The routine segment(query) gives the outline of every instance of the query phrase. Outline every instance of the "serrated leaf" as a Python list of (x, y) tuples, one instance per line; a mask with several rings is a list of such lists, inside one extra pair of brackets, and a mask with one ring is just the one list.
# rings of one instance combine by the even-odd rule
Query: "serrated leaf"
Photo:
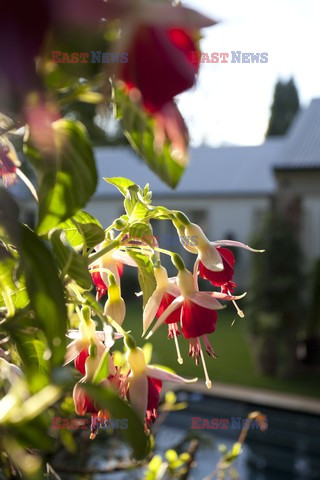
[(138, 460), (146, 457), (150, 448), (150, 442), (149, 437), (146, 436), (143, 424), (137, 415), (127, 403), (119, 397), (117, 393), (110, 389), (103, 388), (97, 385), (83, 384), (83, 386), (90, 396), (95, 399), (96, 403), (101, 407), (109, 411), (112, 418), (117, 419), (123, 418), (128, 420), (128, 428), (126, 429), (120, 430), (133, 450), (134, 457)]
[(67, 274), (79, 284), (79, 286), (87, 290), (91, 289), (92, 285), (91, 277), (88, 271), (87, 261), (85, 257), (80, 254), (76, 253), (66, 242), (67, 241), (63, 242), (63, 237), (64, 233), (60, 230), (55, 230), (52, 234), (50, 238), (51, 242), (53, 246), (53, 250), (55, 254), (58, 261), (59, 268)]
[[(92, 148), (85, 128), (80, 122), (64, 119), (60, 119), (52, 123), (53, 149), (45, 154), (41, 152), (41, 161), (36, 151), (30, 157), (39, 174), (39, 220), (37, 231), (42, 236), (63, 221), (75, 214), (80, 208), (84, 207), (95, 191), (97, 183), (97, 173)], [(32, 146), (26, 148), (27, 154), (36, 149)]]
[[(118, 118), (121, 118), (125, 134), (130, 144), (135, 151), (162, 180), (172, 188), (176, 187), (184, 171), (185, 167), (181, 162), (179, 163), (175, 160), (172, 146), (168, 138), (161, 149), (156, 147), (155, 132), (155, 123), (151, 115), (147, 114), (142, 108), (131, 100), (120, 87), (114, 88), (114, 96), (117, 108), (117, 112)], [(178, 120), (177, 123), (181, 125), (181, 133), (180, 137), (184, 139), (185, 147), (187, 143), (186, 127), (180, 114), (176, 106), (172, 104), (171, 108), (175, 111), (175, 116)]]
[(68, 241), (71, 246), (78, 249), (83, 247), (84, 241), (88, 249), (95, 246), (103, 241), (105, 237), (105, 233), (101, 224), (95, 217), (84, 211), (78, 211), (74, 216), (64, 222), (60, 223), (57, 228), (62, 229), (65, 233)]
[(127, 192), (129, 186), (131, 186), (135, 185), (135, 183), (129, 179), (124, 177), (112, 177), (108, 178), (104, 178), (104, 180), (108, 183), (113, 185), (117, 187), (120, 192), (125, 196), (126, 196)]

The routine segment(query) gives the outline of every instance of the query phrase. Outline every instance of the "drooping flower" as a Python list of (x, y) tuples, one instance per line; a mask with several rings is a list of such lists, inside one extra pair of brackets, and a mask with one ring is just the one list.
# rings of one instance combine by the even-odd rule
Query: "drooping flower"
[[(143, 313), (143, 336), (155, 318), (153, 317), (160, 317), (164, 310), (171, 304), (174, 299), (180, 295), (180, 291), (176, 283), (176, 279), (169, 279), (165, 268), (161, 266), (154, 268), (154, 273), (157, 285), (155, 290), (145, 306)], [(177, 324), (180, 320), (178, 310), (165, 322), (168, 324), (168, 338), (175, 338), (179, 364), (182, 359), (176, 337), (180, 334)]]
[(136, 346), (134, 339), (128, 334), (125, 339), (126, 345), (128, 349), (126, 354), (126, 358), (130, 368), (130, 373), (128, 379), (128, 387), (127, 396), (132, 406), (143, 421), (152, 421), (156, 416), (156, 405), (158, 401), (157, 393), (159, 393), (161, 386), (160, 382), (164, 381), (168, 381), (176, 383), (188, 383), (197, 381), (197, 378), (189, 380), (155, 366), (147, 365), (143, 350)]
[(104, 311), (105, 316), (109, 316), (121, 326), (125, 317), (126, 312), (126, 308), (125, 303), (121, 295), (119, 286), (116, 282), (114, 275), (110, 273), (109, 278), (108, 299), (105, 304)]
[(64, 365), (69, 363), (74, 360), (76, 368), (82, 373), (85, 374), (85, 362), (87, 357), (86, 353), (88, 348), (93, 341), (97, 347), (99, 357), (103, 354), (105, 347), (101, 340), (104, 336), (104, 332), (96, 332), (96, 324), (90, 317), (90, 309), (86, 306), (82, 308), (80, 322), (78, 331), (69, 331), (68, 334), (69, 338), (75, 337), (73, 341), (67, 346)]
[[(117, 284), (120, 285), (120, 279), (123, 273), (124, 265), (127, 265), (136, 267), (136, 264), (129, 255), (116, 249), (115, 248), (101, 257), (95, 264), (91, 266), (90, 271), (94, 285), (95, 284), (97, 292), (97, 300), (100, 300), (107, 292), (109, 285), (109, 275), (111, 272), (114, 276)], [(95, 247), (97, 252), (108, 245), (109, 241), (105, 241)]]
[(231, 250), (221, 247), (217, 247), (218, 252), (221, 257), (223, 263), (224, 269), (218, 272), (207, 269), (201, 261), (199, 261), (199, 273), (201, 277), (210, 281), (213, 286), (221, 287), (221, 291), (224, 293), (229, 293), (234, 291), (236, 284), (232, 281), (234, 274), (235, 257)]
[(200, 338), (202, 338), (208, 355), (214, 357), (216, 356), (208, 339), (207, 335), (215, 331), (217, 319), (217, 310), (224, 308), (218, 300), (233, 300), (244, 297), (244, 295), (237, 297), (218, 292), (199, 292), (195, 279), (191, 272), (186, 270), (181, 259), (177, 265), (179, 272), (177, 277), (177, 281), (181, 294), (179, 297), (175, 298), (158, 319), (154, 326), (147, 336), (147, 339), (178, 309), (180, 309), (180, 321), (182, 333), (189, 341), (189, 355), (193, 357), (198, 365), (200, 356), (201, 358), (205, 375), (207, 387), (211, 389), (211, 382), (208, 375), (203, 353), (201, 347)]
[(159, 403), (160, 399), (160, 395), (162, 387), (162, 381), (147, 376), (148, 382), (148, 398), (146, 414), (146, 419), (147, 427), (154, 423), (156, 419), (158, 414), (157, 410)]
[(142, 96), (143, 103), (149, 112), (159, 111), (178, 94), (192, 87), (195, 81), (199, 66), (199, 62), (194, 62), (192, 52), (198, 50), (194, 34), (181, 28), (167, 28), (160, 26), (141, 25), (134, 32), (128, 53), (128, 62), (120, 65), (118, 76), (125, 84), (128, 90), (138, 89)]

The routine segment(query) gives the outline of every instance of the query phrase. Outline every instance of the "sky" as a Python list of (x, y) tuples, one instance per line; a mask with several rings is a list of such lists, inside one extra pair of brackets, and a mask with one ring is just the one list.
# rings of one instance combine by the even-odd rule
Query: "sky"
[(287, 80), (293, 77), (297, 87), (301, 104), (306, 108), (312, 98), (320, 97), (320, 0), (183, 0), (183, 4), (191, 7), (219, 21), (219, 24), (202, 30), (201, 51), (210, 53), (238, 51), (245, 52), (268, 52), (268, 63), (202, 63), (196, 87), (178, 97), (178, 104), (189, 128), (192, 145), (206, 144), (214, 146), (230, 144), (239, 145), (256, 145), (263, 142), (268, 123), (275, 84), (278, 79)]

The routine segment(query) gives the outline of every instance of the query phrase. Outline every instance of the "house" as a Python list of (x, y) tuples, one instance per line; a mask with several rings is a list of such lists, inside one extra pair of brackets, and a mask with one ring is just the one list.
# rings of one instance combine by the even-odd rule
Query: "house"
[[(306, 258), (311, 261), (320, 255), (320, 99), (314, 99), (308, 108), (298, 114), (287, 135), (268, 139), (264, 144), (257, 146), (231, 146), (215, 148), (204, 146), (190, 149), (190, 162), (177, 188), (173, 190), (166, 186), (129, 147), (96, 147), (95, 152), (99, 176), (99, 183), (95, 194), (85, 210), (97, 217), (105, 227), (123, 213), (123, 198), (117, 189), (104, 181), (102, 177), (124, 176), (143, 186), (148, 182), (153, 193), (153, 204), (163, 205), (171, 209), (184, 211), (190, 218), (201, 226), (210, 239), (234, 239), (248, 244), (253, 232), (258, 228), (263, 214), (269, 210), (271, 201), (277, 200), (296, 221)], [(169, 221), (162, 221), (154, 225), (154, 235), (158, 237), (162, 247), (180, 252), (182, 248)], [(246, 283), (250, 254), (242, 249), (238, 254), (238, 283)], [(31, 214), (29, 203), (21, 200), (25, 221)]]

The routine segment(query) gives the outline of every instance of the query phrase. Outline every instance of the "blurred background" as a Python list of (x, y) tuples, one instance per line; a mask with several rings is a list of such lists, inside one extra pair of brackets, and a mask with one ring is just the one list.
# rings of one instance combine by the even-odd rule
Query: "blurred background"
[[(86, 123), (94, 141), (100, 179), (98, 189), (86, 209), (106, 227), (123, 212), (121, 196), (102, 177), (125, 176), (142, 185), (149, 183), (153, 194), (153, 203), (184, 211), (191, 220), (199, 224), (211, 240), (232, 239), (267, 251), (263, 254), (255, 254), (239, 249), (234, 251), (236, 259), (235, 278), (239, 292), (248, 291), (247, 297), (239, 303), (246, 316), (240, 319), (232, 306), (220, 314), (212, 344), (219, 358), (208, 362), (208, 369), (215, 386), (210, 394), (197, 386), (177, 393), (179, 399), (189, 404), (187, 413), (172, 412), (166, 419), (161, 435), (179, 435), (191, 426), (190, 415), (202, 413), (206, 417), (246, 416), (249, 410), (258, 408), (269, 417), (269, 430), (263, 433), (250, 432), (241, 478), (264, 479), (319, 479), (320, 389), (320, 99), (319, 79), (317, 74), (319, 3), (314, 0), (252, 1), (189, 0), (185, 3), (220, 21), (218, 27), (203, 30), (201, 50), (206, 53), (240, 51), (246, 53), (268, 52), (268, 63), (202, 63), (197, 86), (178, 98), (178, 105), (188, 125), (191, 139), (190, 164), (175, 192), (166, 186), (130, 149), (118, 123), (97, 109), (92, 122), (92, 106), (75, 109), (65, 113)], [(160, 330), (154, 337), (154, 363), (169, 365), (182, 375), (201, 376), (201, 372), (188, 357), (187, 343), (180, 342), (185, 364), (178, 366), (173, 341), (166, 340), (166, 329)], [(134, 272), (127, 266), (122, 281), (124, 295), (129, 302), (127, 326), (138, 336), (141, 332), (141, 304), (132, 301), (139, 289)], [(182, 253), (191, 268), (194, 257), (184, 251), (175, 232), (167, 222), (158, 222), (153, 229), (161, 247)], [(21, 185), (15, 185), (24, 220), (31, 225), (35, 222), (34, 206)], [(237, 432), (221, 431), (214, 434), (227, 443), (236, 440)]]

